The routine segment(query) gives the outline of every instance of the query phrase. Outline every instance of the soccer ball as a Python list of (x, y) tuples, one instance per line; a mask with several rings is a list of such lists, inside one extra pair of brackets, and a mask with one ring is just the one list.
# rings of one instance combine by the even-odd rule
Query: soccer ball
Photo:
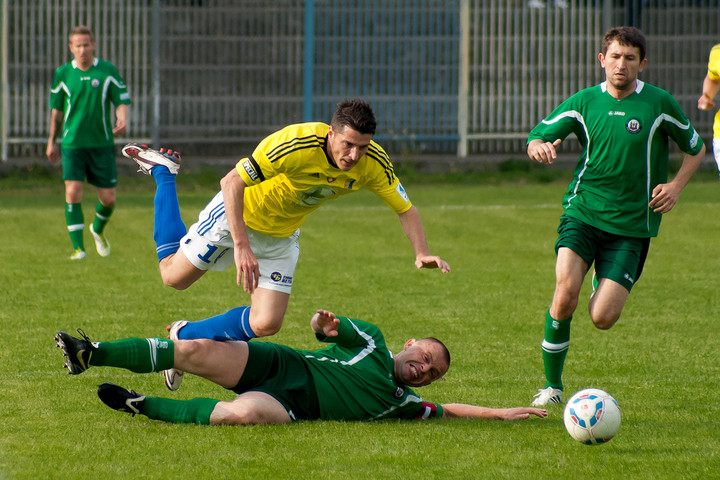
[(579, 442), (588, 445), (594, 445), (609, 442), (617, 433), (621, 423), (621, 411), (619, 405), (613, 397), (604, 391), (597, 389), (585, 389), (577, 392), (567, 401), (564, 411), (564, 424), (570, 436)]

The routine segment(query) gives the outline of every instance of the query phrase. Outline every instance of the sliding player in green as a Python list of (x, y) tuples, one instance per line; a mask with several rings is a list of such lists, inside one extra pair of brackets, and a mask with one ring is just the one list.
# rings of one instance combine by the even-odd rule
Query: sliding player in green
[(393, 418), (465, 417), (470, 418), (525, 419), (532, 415), (545, 418), (546, 410), (526, 407), (496, 409), (464, 404), (436, 404), (425, 401), (411, 389), (427, 385), (443, 377), (450, 366), (450, 354), (443, 343), (433, 337), (407, 340), (402, 351), (394, 355), (386, 348), (384, 336), (376, 326), (366, 322), (336, 316), (331, 312), (319, 309), (311, 320), (311, 327), (319, 341), (332, 344), (317, 351), (299, 350), (267, 342), (219, 341), (206, 339), (182, 340), (132, 338), (110, 342), (91, 343), (85, 335), (80, 340), (60, 331), (55, 338), (65, 357), (65, 364), (70, 374), (79, 374), (91, 366), (107, 366), (125, 368), (137, 373), (155, 372), (175, 368), (204, 377), (238, 394), (232, 401), (198, 398), (186, 401), (144, 396), (109, 383), (101, 384), (97, 394), (104, 403), (114, 409), (172, 423), (219, 424), (272, 424), (315, 419), (348, 421)]
[[(50, 101), (51, 114), (50, 131), (46, 154), (51, 163), (56, 163), (61, 156), (56, 140), (61, 138), (63, 179), (65, 183), (65, 214), (67, 227), (73, 247), (72, 260), (82, 260), (86, 255), (83, 236), (84, 222), (82, 207), (83, 181), (87, 178), (88, 183), (96, 187), (98, 197), (94, 219), (90, 226), (98, 254), (104, 257), (110, 254), (110, 245), (104, 233), (105, 227), (115, 208), (117, 176), (114, 149), (114, 135), (125, 133), (127, 125), (129, 97), (126, 85), (115, 67), (110, 62), (94, 57), (95, 41), (92, 31), (83, 25), (73, 29), (69, 35), (69, 48), (75, 59), (56, 70), (52, 82)], [(116, 121), (112, 124), (112, 109), (114, 105)]]
[[(532, 404), (538, 406), (562, 402), (562, 373), (570, 339), (570, 326), (585, 276), (594, 262), (594, 290), (589, 303), (589, 314), (596, 328), (609, 329), (617, 322), (630, 292), (640, 276), (649, 247), (650, 238), (657, 235), (662, 215), (671, 210), (704, 156), (705, 146), (677, 102), (668, 92), (638, 80), (638, 75), (646, 65), (644, 34), (634, 27), (611, 28), (604, 36), (599, 60), (606, 73), (606, 82), (577, 93), (564, 102), (530, 132), (527, 151), (531, 160), (551, 164), (556, 157), (556, 147), (571, 133), (577, 137), (583, 149), (563, 201), (564, 212), (558, 230), (555, 292), (545, 320), (545, 332), (542, 344), (546, 384), (536, 395)], [(672, 181), (668, 182), (669, 140), (674, 141), (685, 154), (681, 167)]]

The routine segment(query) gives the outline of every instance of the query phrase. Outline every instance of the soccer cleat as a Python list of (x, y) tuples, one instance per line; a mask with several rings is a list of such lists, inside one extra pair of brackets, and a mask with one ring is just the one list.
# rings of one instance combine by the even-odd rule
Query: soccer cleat
[(71, 260), (81, 260), (85, 258), (86, 256), (86, 252), (78, 247), (70, 257)]
[(62, 349), (65, 360), (65, 366), (68, 370), (68, 374), (73, 375), (77, 375), (88, 369), (90, 366), (89, 362), (93, 352), (96, 348), (83, 331), (78, 329), (78, 333), (83, 337), (82, 339), (76, 338), (64, 332), (58, 332), (55, 337), (58, 347)]
[(548, 388), (541, 389), (534, 396), (531, 405), (536, 406), (544, 406), (550, 404), (563, 402), (562, 394), (562, 390), (551, 387), (546, 387)]
[(122, 155), (133, 160), (138, 164), (139, 168), (138, 172), (142, 172), (150, 176), (152, 168), (159, 165), (162, 165), (168, 168), (171, 174), (176, 175), (179, 170), (181, 161), (179, 152), (162, 148), (158, 151), (152, 149), (145, 145), (134, 143), (126, 144), (122, 149)]
[[(179, 389), (183, 376), (183, 371), (174, 368), (173, 368), (162, 371), (165, 385), (168, 389), (172, 391)], [(174, 322), (167, 327), (170, 340), (174, 341), (178, 341), (178, 331), (188, 323), (186, 320), (180, 320)]]
[(98, 234), (94, 230), (93, 224), (91, 224), (89, 228), (95, 242), (97, 253), (102, 257), (106, 257), (110, 255), (111, 249), (109, 242), (106, 237), (103, 233)]
[(122, 412), (130, 413), (134, 416), (136, 414), (140, 414), (143, 407), (145, 396), (137, 394), (135, 391), (126, 389), (111, 383), (103, 383), (98, 388), (98, 395), (101, 401), (109, 407)]

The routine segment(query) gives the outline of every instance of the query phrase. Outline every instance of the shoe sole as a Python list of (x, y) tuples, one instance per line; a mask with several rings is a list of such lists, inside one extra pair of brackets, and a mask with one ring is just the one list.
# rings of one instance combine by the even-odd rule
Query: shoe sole
[(68, 369), (68, 375), (77, 375), (83, 372), (89, 368), (89, 364), (86, 364), (82, 357), (82, 353), (83, 351), (77, 352), (76, 356), (79, 364), (75, 364), (71, 359), (71, 355), (68, 351), (68, 346), (63, 339), (59, 332), (54, 338), (58, 347), (62, 350), (65, 360), (64, 367)]
[(161, 165), (166, 166), (173, 175), (179, 173), (180, 164), (179, 160), (176, 162), (156, 151), (137, 144), (129, 144), (122, 148), (122, 155), (133, 160), (138, 164), (141, 172), (147, 175), (151, 175), (151, 171), (153, 167)]

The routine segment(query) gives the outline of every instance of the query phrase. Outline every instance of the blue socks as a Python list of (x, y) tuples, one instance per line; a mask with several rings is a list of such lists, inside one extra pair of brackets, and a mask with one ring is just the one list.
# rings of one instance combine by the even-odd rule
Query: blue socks
[(249, 322), (250, 306), (241, 306), (230, 310), (222, 314), (203, 320), (195, 322), (189, 322), (178, 331), (178, 338), (182, 340), (199, 339), (210, 339), (218, 341), (229, 341), (236, 340), (247, 341), (257, 336), (251, 329)]
[(180, 247), (180, 240), (188, 232), (181, 218), (175, 182), (175, 176), (164, 166), (157, 166), (152, 168), (151, 173), (155, 179), (157, 186), (154, 202), (154, 231), (153, 236), (159, 261), (176, 252)]

